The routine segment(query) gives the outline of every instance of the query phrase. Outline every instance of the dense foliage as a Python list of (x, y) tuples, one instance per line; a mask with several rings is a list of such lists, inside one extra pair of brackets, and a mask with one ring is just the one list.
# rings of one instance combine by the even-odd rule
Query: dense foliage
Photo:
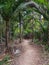
[(12, 39), (15, 39), (20, 37), (20, 38), (24, 37), (25, 38), (30, 38), (35, 39), (33, 38), (38, 39), (42, 41), (47, 42), (48, 42), (49, 38), (49, 26), (48, 28), (49, 24), (49, 21), (48, 23), (49, 19), (49, 4), (48, 0), (28, 0), (30, 1), (26, 0), (22, 1), (24, 0), (1, 0), (0, 3), (0, 42), (2, 43), (4, 40), (6, 43), (7, 48), (8, 46), (8, 41)]

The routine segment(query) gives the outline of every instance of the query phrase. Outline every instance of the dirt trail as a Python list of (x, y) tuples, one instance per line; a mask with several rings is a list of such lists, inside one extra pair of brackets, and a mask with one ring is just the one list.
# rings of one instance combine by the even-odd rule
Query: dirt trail
[(28, 40), (25, 40), (21, 43), (23, 48), (22, 48), (24, 52), (23, 53), (22, 52), (20, 56), (16, 57), (15, 58), (12, 64), (13, 65), (42, 65), (43, 59), (42, 61), (42, 56), (41, 47), (40, 46), (35, 44), (31, 45), (30, 45)]

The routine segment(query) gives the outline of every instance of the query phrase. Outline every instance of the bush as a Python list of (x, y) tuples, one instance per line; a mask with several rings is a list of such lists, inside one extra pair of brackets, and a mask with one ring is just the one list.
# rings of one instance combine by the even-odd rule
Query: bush
[(0, 61), (0, 65), (4, 65), (2, 64), (8, 65), (9, 64), (8, 61), (10, 58), (10, 57), (11, 56), (7, 55), (2, 59), (4, 60)]

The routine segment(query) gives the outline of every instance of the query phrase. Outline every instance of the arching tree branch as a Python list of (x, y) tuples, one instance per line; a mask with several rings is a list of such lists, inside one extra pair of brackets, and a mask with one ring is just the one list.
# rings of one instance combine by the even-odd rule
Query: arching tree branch
[(27, 6), (34, 7), (39, 13), (43, 15), (46, 20), (49, 20), (49, 14), (47, 13), (46, 13), (45, 9), (44, 9), (36, 3), (32, 1), (24, 3), (23, 3), (19, 6), (18, 7), (14, 13), (16, 13), (16, 11), (18, 11), (19, 9), (19, 11), (27, 7)]

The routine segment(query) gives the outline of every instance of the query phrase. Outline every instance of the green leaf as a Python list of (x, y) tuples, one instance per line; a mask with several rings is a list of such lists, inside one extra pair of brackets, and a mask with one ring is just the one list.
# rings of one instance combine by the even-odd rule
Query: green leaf
[(0, 5), (0, 8), (3, 8), (4, 6), (5, 5)]

